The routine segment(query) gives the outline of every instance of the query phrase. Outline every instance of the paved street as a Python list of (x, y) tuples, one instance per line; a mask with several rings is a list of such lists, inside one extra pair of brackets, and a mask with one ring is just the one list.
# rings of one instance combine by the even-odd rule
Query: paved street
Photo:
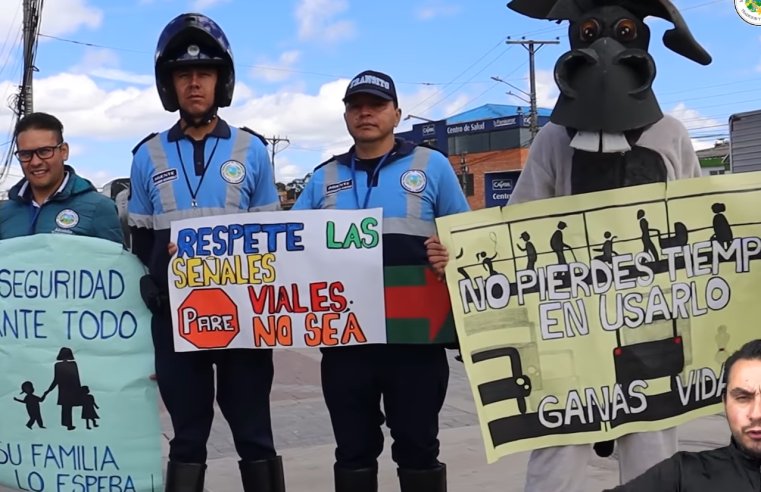
[[(276, 351), (276, 376), (272, 395), (273, 415), (277, 445), (285, 460), (288, 492), (308, 491), (331, 492), (333, 450), (331, 429), (326, 407), (322, 401), (319, 383), (319, 352), (302, 350)], [(522, 492), (528, 454), (510, 456), (493, 465), (486, 464), (481, 437), (472, 397), (462, 365), (452, 358), (450, 388), (446, 404), (441, 416), (442, 460), (448, 464), (450, 481), (449, 492)], [(242, 492), (237, 469), (237, 458), (227, 425), (218, 410), (209, 445), (209, 477), (207, 481), (207, 492)], [(680, 441), (682, 449), (697, 450), (724, 445), (728, 439), (728, 431), (723, 416), (717, 416), (697, 420), (680, 428)], [(589, 469), (589, 492), (598, 492), (617, 483), (617, 464), (613, 456), (609, 459), (594, 459)], [(394, 467), (390, 459), (387, 445), (382, 464), (380, 491), (398, 491)], [(168, 416), (162, 412), (163, 431), (166, 443), (171, 434)], [(0, 487), (0, 492), (10, 491)]]

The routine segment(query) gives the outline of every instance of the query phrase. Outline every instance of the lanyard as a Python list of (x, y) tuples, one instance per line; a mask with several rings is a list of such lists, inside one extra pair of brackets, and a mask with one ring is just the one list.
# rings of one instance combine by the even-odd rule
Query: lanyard
[(219, 138), (216, 138), (215, 144), (205, 164), (197, 186), (194, 191), (191, 184), (183, 161), (179, 141), (176, 141), (176, 148), (187, 187), (192, 199), (191, 205), (194, 209), (198, 206), (196, 197), (204, 179), (208, 168), (213, 158), (219, 142)]
[[(375, 181), (383, 164), (391, 153), (390, 151), (380, 159), (373, 172), (371, 178), (368, 182), (368, 187), (363, 204), (360, 208), (366, 209), (369, 203), (371, 193), (373, 188), (373, 184)], [(351, 159), (351, 172), (354, 185), (353, 187), (358, 206), (361, 206), (357, 189), (356, 170), (356, 159), (354, 154), (352, 152)]]

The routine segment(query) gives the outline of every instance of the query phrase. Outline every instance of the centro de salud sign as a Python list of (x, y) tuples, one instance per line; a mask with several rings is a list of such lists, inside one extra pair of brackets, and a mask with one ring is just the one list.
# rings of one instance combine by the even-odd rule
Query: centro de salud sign
[(465, 134), (473, 132), (493, 130), (493, 129), (510, 128), (522, 126), (518, 123), (522, 123), (522, 117), (511, 117), (507, 118), (499, 118), (488, 120), (449, 125), (446, 128), (446, 133), (449, 135)]

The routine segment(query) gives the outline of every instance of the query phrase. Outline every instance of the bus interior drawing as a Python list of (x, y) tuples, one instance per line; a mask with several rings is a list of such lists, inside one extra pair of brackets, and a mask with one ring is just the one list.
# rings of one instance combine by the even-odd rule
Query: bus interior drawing
[(526, 400), (531, 394), (532, 386), (530, 377), (524, 373), (521, 355), (516, 347), (506, 346), (471, 354), (473, 364), (495, 359), (508, 358), (511, 376), (484, 383), (478, 385), (479, 395), (484, 405), (515, 399), (520, 413), (525, 415), (528, 410)]

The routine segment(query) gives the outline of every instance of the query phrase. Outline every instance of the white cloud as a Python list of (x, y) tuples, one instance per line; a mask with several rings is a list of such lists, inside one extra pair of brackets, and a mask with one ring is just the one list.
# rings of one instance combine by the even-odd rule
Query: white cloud
[[(703, 116), (696, 110), (688, 108), (684, 103), (680, 103), (667, 113), (670, 114), (683, 122), (687, 129), (694, 132), (715, 133), (720, 133), (722, 122), (714, 119)], [(536, 70), (537, 104), (538, 107), (552, 109), (555, 104), (559, 95), (552, 71)], [(712, 148), (715, 144), (715, 139), (697, 139), (693, 138), (692, 143), (696, 151), (708, 148)], [(528, 111), (528, 104), (522, 99), (515, 97), (511, 97), (512, 103), (521, 106), (525, 106)], [(528, 86), (524, 90), (528, 91)]]
[(89, 174), (85, 177), (93, 183), (96, 187), (100, 187), (118, 177), (108, 172), (100, 170)]
[(209, 9), (215, 6), (221, 5), (229, 2), (232, 0), (196, 0), (192, 5), (192, 9), (196, 11), (200, 11)]
[(555, 106), (559, 93), (557, 86), (554, 79), (554, 75), (552, 71), (538, 70), (535, 77), (537, 98), (537, 106), (540, 108), (552, 108)]
[(417, 9), (417, 16), (419, 20), (427, 21), (437, 17), (454, 15), (461, 11), (460, 6), (449, 4), (442, 0), (426, 0), (423, 5)]
[[(708, 134), (721, 133), (724, 123), (712, 118), (703, 116), (696, 110), (688, 108), (684, 103), (679, 103), (668, 113), (681, 121), (689, 131), (695, 135), (695, 133), (706, 133)], [(693, 146), (696, 151), (714, 147), (716, 139), (712, 137), (709, 139), (692, 139)]]
[[(559, 95), (559, 91), (555, 82), (553, 72), (548, 70), (536, 70), (535, 74), (536, 88), (537, 107), (540, 108), (552, 109), (555, 105)], [(511, 92), (517, 96), (508, 95), (511, 104), (522, 107), (527, 113), (530, 107), (527, 95), (507, 85), (503, 85), (507, 91)], [(528, 78), (529, 74), (527, 71), (525, 86), (521, 89), (528, 94), (530, 90)]]
[(452, 116), (456, 114), (465, 110), (465, 106), (472, 100), (472, 96), (465, 94), (459, 94), (455, 100), (445, 106), (444, 113), (448, 116)]
[(149, 75), (140, 75), (118, 69), (101, 67), (93, 70), (90, 73), (91, 76), (104, 79), (142, 85), (154, 85), (154, 77)]
[[(41, 17), (41, 33), (53, 36), (65, 35), (76, 31), (83, 26), (93, 29), (100, 27), (103, 17), (103, 11), (88, 4), (88, 0), (46, 0)], [(7, 49), (0, 52), (1, 66), (7, 67), (7, 72), (11, 71), (12, 64), (20, 54), (23, 13), (21, 1), (0, 0), (0, 33), (8, 40)], [(47, 39), (42, 37), (39, 42), (44, 43)]]
[(679, 103), (667, 113), (682, 121), (685, 126), (688, 130), (706, 130), (712, 133), (717, 130), (723, 123), (715, 119), (703, 116), (696, 110), (688, 108), (684, 103)]
[(87, 149), (82, 145), (69, 143), (69, 157), (75, 157), (83, 155)]
[(86, 52), (81, 61), (69, 70), (73, 74), (86, 74), (93, 77), (140, 85), (151, 85), (155, 82), (152, 76), (136, 74), (119, 69), (120, 59), (118, 55), (115, 51), (108, 49), (91, 49)]
[(289, 71), (299, 59), (301, 54), (299, 51), (288, 51), (281, 54), (277, 62), (271, 62), (265, 58), (260, 60), (259, 65), (266, 68), (256, 67), (252, 69), (250, 73), (251, 77), (265, 80), (271, 82), (279, 82), (288, 79), (293, 73)]
[(276, 154), (275, 159), (275, 169), (276, 181), (286, 184), (294, 180), (295, 179), (304, 177), (309, 171), (309, 170), (290, 162), (288, 158), (280, 155), (281, 154)]
[(349, 5), (347, 0), (300, 0), (294, 13), (299, 25), (298, 33), (301, 41), (313, 40), (327, 42), (335, 42), (352, 38), (356, 33), (354, 22), (349, 20), (336, 20), (335, 17), (347, 10)]
[[(45, 0), (40, 31), (44, 34), (56, 36), (72, 33), (83, 27), (87, 27), (91, 29), (96, 29), (100, 27), (103, 19), (103, 10), (88, 4), (89, 0)], [(1, 23), (8, 20), (0, 21), (0, 32), (5, 32), (5, 28)], [(6, 5), (21, 2), (11, 2), (5, 1), (1, 3)], [(11, 10), (8, 8), (0, 8), (4, 10)]]
[[(127, 172), (129, 160), (128, 150), (108, 151), (81, 139), (117, 142), (120, 149), (128, 149), (149, 133), (170, 127), (177, 120), (177, 113), (166, 113), (161, 105), (155, 88), (132, 85), (108, 90), (109, 84), (99, 85), (95, 77), (84, 73), (66, 72), (35, 79), (35, 110), (49, 112), (60, 118), (64, 124), (67, 140), (75, 142), (73, 149), (77, 162), (98, 162), (87, 177), (100, 186), (115, 176)], [(305, 93), (300, 85), (285, 87), (267, 94), (256, 94), (242, 82), (236, 86), (234, 106), (220, 110), (221, 116), (234, 125), (247, 126), (268, 137), (276, 135), (288, 138), (292, 144), (288, 147), (279, 146), (275, 158), (276, 176), (283, 182), (302, 176), (318, 163), (332, 155), (345, 152), (351, 144), (343, 118), (344, 107), (341, 101), (349, 79), (339, 79), (325, 84), (315, 93)], [(437, 89), (424, 85), (419, 92), (411, 93), (399, 92), (401, 109), (412, 107), (432, 94)], [(5, 107), (0, 105), (0, 130), (10, 127), (11, 112)], [(115, 63), (114, 59), (103, 53), (92, 55), (77, 66), (84, 67), (94, 60)], [(0, 94), (15, 87), (15, 80), (0, 81)], [(17, 180), (21, 169), (15, 169), (15, 176), (5, 181), (9, 186)], [(299, 166), (296, 161), (309, 162), (308, 167)], [(432, 118), (444, 116), (438, 111)], [(433, 104), (434, 99), (423, 104)]]

